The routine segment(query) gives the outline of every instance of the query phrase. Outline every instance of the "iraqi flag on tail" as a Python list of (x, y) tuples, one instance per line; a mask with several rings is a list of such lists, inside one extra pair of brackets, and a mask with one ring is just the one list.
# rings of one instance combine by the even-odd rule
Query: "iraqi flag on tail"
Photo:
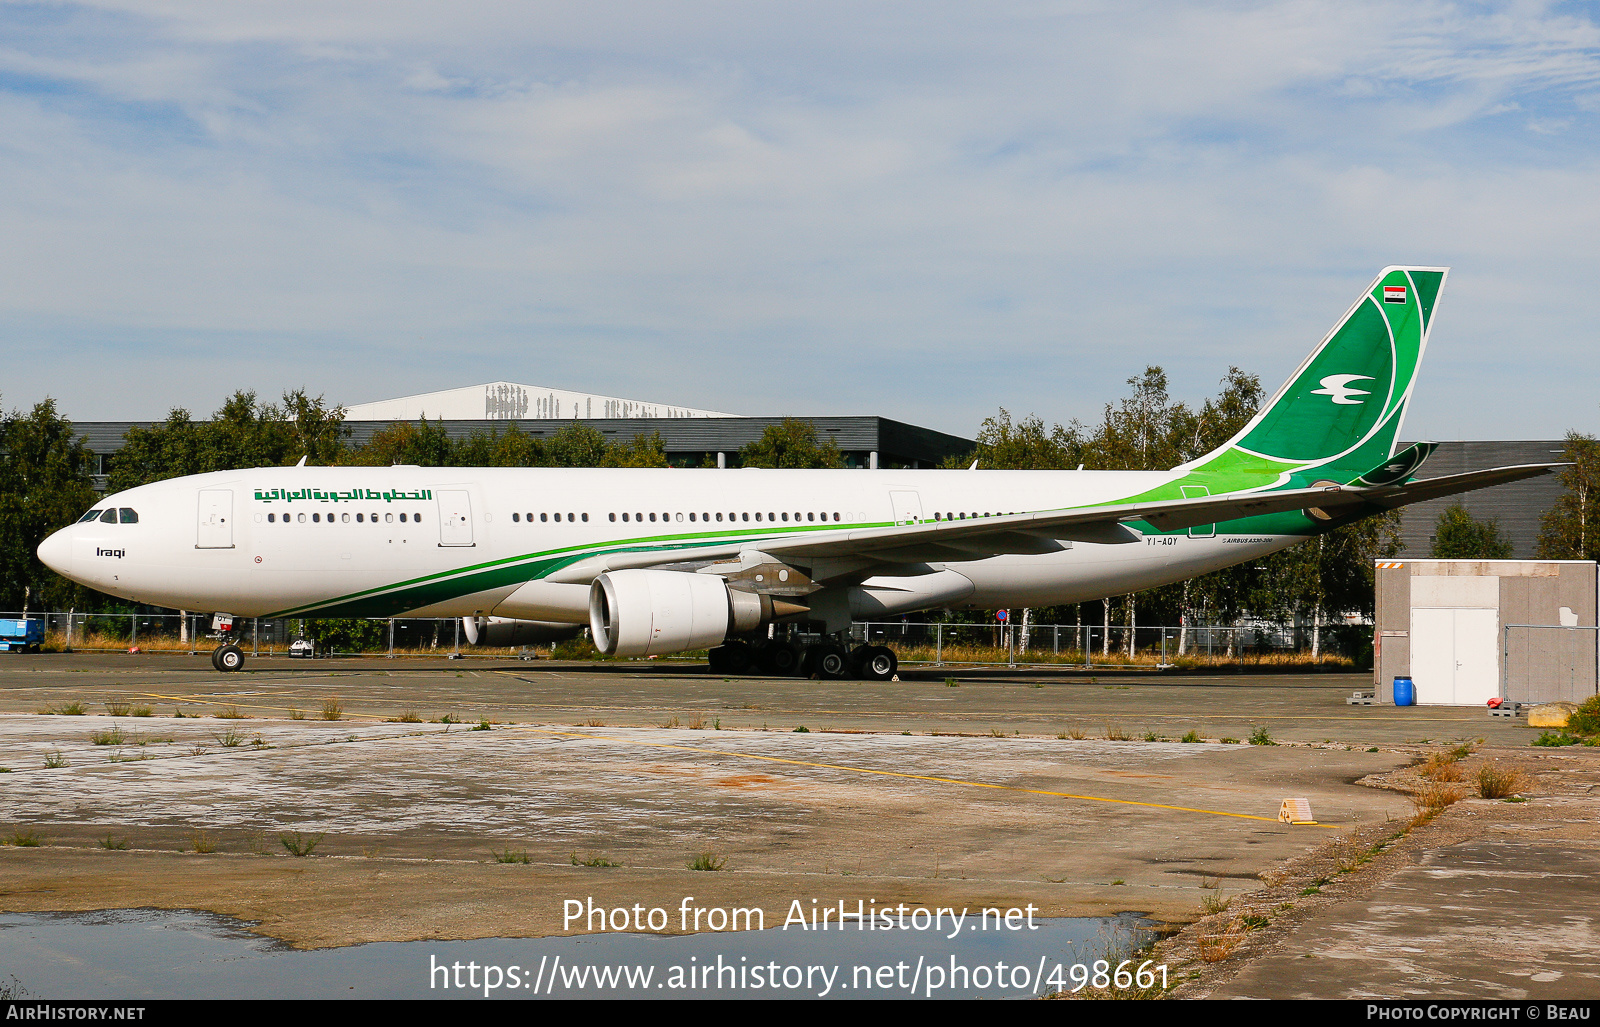
[(1385, 303), (1395, 303), (1404, 304), (1407, 299), (1407, 291), (1405, 286), (1383, 286), (1383, 299)]

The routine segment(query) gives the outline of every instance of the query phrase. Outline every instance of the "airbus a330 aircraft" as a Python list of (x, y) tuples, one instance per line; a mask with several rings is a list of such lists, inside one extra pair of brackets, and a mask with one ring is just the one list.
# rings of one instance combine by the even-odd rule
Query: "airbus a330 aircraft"
[[(1259, 557), (1362, 517), (1404, 505), (1542, 474), (1559, 465), (1505, 467), (1419, 481), (1411, 477), (1434, 447), (1426, 443), (1393, 452), (1448, 269), (1392, 266), (1383, 271), (1281, 389), (1236, 436), (1212, 453), (1172, 469), (1155, 471), (731, 470), (277, 467), (212, 473), (151, 483), (109, 497), (38, 547), (42, 562), (74, 581), (135, 602), (252, 617), (463, 616), (475, 641), (590, 628), (600, 651), (635, 657), (711, 647), (713, 668), (737, 672), (757, 663), (769, 671), (887, 679), (896, 669), (888, 648), (845, 644), (850, 621), (946, 607), (1033, 607), (1081, 602), (1166, 584)], [(820, 625), (823, 640), (803, 649), (765, 630), (770, 623), (799, 621)], [(219, 670), (239, 669), (242, 651), (225, 644), (212, 657)]]

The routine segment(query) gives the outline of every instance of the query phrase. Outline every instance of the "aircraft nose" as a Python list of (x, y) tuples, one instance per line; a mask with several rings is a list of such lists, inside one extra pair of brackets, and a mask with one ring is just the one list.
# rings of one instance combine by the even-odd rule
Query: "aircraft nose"
[(65, 577), (70, 577), (72, 547), (70, 534), (71, 528), (64, 528), (55, 532), (41, 542), (36, 551), (40, 561), (52, 570)]

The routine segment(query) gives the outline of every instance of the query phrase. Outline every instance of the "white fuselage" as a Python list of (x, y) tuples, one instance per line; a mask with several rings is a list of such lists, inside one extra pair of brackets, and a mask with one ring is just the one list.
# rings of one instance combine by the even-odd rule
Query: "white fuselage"
[[(597, 554), (733, 543), (754, 551), (766, 540), (824, 531), (1049, 510), (1115, 501), (1173, 480), (1176, 472), (429, 468), (275, 467), (214, 473), (152, 483), (103, 499), (95, 509), (134, 510), (138, 522), (92, 520), (64, 528), (40, 547), (41, 558), (63, 575), (113, 595), (164, 607), (249, 615), (381, 615), (456, 616), (490, 614), (585, 623), (587, 579), (564, 567)], [(1300, 536), (1230, 534), (1225, 526), (1146, 536), (1128, 544), (1074, 543), (1061, 552), (941, 562), (906, 577), (868, 579), (861, 585), (897, 599), (859, 610), (857, 615), (936, 606), (1040, 606), (1092, 600), (1184, 579), (1282, 548)], [(927, 584), (945, 570), (971, 583), (957, 586)]]

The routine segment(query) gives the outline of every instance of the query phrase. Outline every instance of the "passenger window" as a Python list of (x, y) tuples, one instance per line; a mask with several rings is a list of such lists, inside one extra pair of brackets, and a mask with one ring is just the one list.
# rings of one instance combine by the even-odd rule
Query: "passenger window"
[(345, 523), (349, 523), (351, 519), (349, 513), (341, 514), (341, 522)]
[(385, 513), (384, 518), (386, 523), (392, 523), (394, 517), (393, 513)]
[(312, 521), (320, 523), (320, 513), (312, 513)]
[(520, 522), (520, 514), (515, 512), (512, 515), (512, 519), (514, 523)]
[(299, 513), (297, 519), (299, 523), (306, 523), (306, 515), (303, 513)]
[(680, 512), (675, 515), (675, 520), (678, 522), (682, 522), (684, 519), (684, 514)]
[(655, 522), (657, 518), (656, 513), (652, 512), (649, 515), (649, 519), (651, 522)]
[(116, 510), (113, 508), (105, 510), (99, 520), (104, 523), (116, 523)]
[(403, 512), (399, 514), (399, 519), (401, 523), (406, 523), (407, 519), (407, 514)]
[(540, 513), (540, 521), (543, 522), (548, 523), (548, 513)]
[(567, 520), (570, 524), (575, 521), (575, 515), (569, 511), (566, 516), (567, 516)]
[(841, 517), (839, 512), (833, 512), (833, 520), (836, 522), (840, 521)]
[(275, 513), (267, 513), (267, 523), (275, 523)]
[(696, 514), (693, 512), (689, 512), (689, 520), (693, 523), (696, 519)]
[(589, 521), (589, 516), (586, 512), (581, 514), (581, 520), (586, 523)]
[[(631, 516), (627, 513), (625, 511), (622, 515), (622, 520), (625, 522), (629, 522)], [(616, 517), (613, 515), (613, 519)]]

